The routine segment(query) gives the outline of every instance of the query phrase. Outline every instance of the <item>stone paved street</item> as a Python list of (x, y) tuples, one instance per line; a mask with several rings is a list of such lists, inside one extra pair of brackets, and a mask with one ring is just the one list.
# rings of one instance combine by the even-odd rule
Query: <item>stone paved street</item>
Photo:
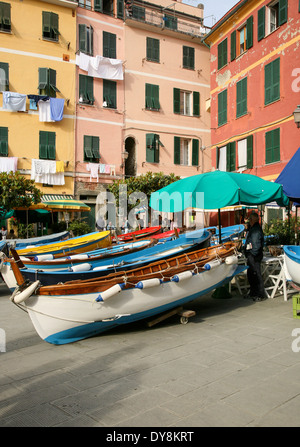
[(5, 285), (0, 285), (0, 327), (6, 332), (6, 352), (0, 352), (0, 427), (7, 427), (174, 427), (217, 427), (300, 426), (299, 408), (300, 402), (300, 352), (293, 352), (291, 343), (300, 348), (300, 343), (292, 333), (293, 329), (300, 328), (300, 320), (293, 318), (292, 297), (286, 303), (281, 296), (257, 304), (236, 295), (228, 299), (215, 299), (210, 296), (201, 297), (187, 307), (196, 311), (196, 315), (186, 325), (180, 324), (178, 316), (174, 316), (150, 328), (141, 322), (106, 333), (100, 336), (64, 346), (54, 346), (42, 341), (36, 333), (27, 315), (10, 302), (8, 290)]

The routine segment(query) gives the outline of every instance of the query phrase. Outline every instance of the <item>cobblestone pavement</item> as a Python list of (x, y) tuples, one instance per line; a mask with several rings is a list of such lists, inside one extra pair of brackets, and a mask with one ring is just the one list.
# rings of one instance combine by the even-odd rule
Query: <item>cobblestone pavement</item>
[(3, 333), (6, 335), (6, 352), (0, 352), (0, 427), (169, 427), (217, 427), (300, 426), (300, 384), (300, 328), (300, 320), (293, 318), (292, 297), (286, 303), (281, 296), (261, 302), (255, 303), (236, 295), (226, 299), (215, 299), (208, 295), (193, 302), (186, 308), (196, 310), (196, 316), (190, 319), (188, 324), (181, 324), (177, 315), (149, 328), (144, 321), (119, 328), (95, 337), (72, 344), (55, 346), (42, 341), (36, 333), (27, 314), (12, 304), (9, 299), (10, 294), (5, 285), (0, 284), (0, 323), (3, 351)]

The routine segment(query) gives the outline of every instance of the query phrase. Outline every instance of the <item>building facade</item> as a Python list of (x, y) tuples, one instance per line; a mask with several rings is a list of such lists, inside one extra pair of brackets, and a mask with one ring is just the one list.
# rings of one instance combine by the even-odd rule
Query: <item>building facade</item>
[(89, 215), (89, 222), (92, 226), (95, 219), (95, 204), (98, 193), (104, 190), (105, 186), (115, 179), (123, 177), (122, 155), (124, 135), (123, 127), (124, 119), (124, 71), (123, 67), (125, 42), (124, 41), (124, 3), (117, 0), (102, 1), (94, 0), (93, 2), (87, 1), (79, 1), (77, 12), (76, 84), (75, 178), (75, 196), (90, 205), (91, 211)]
[(170, 4), (169, 0), (155, 0), (148, 2), (133, 0), (125, 12), (125, 110), (124, 121), (125, 149), (127, 158), (125, 162), (125, 176), (138, 175), (148, 172), (162, 172), (166, 174), (174, 173), (183, 177), (200, 173), (210, 169), (210, 157), (204, 148), (210, 145), (210, 116), (205, 107), (205, 102), (209, 94), (209, 50), (200, 42), (204, 34), (203, 21), (203, 5), (193, 7), (177, 1)]
[(19, 170), (25, 177), (34, 179), (38, 188), (45, 194), (58, 195), (73, 195), (74, 189), (73, 171), (74, 167), (75, 80), (76, 14), (77, 3), (70, 1), (45, 1), (29, 0), (25, 2), (14, 0), (0, 2), (0, 82), (1, 86), (0, 105), (0, 154), (1, 172)]
[(273, 182), (299, 147), (299, 131), (294, 123), (293, 112), (299, 103), (300, 81), (300, 6), (297, 0), (241, 0), (215, 25), (203, 41), (209, 46), (211, 54), (211, 120), (212, 166), (220, 170), (251, 173)]

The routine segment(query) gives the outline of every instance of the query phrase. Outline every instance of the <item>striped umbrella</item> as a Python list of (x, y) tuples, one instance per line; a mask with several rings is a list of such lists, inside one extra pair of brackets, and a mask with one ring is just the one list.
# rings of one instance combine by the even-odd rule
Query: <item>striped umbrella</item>
[(90, 211), (91, 209), (90, 207), (83, 202), (75, 199), (67, 198), (61, 198), (63, 199), (44, 200), (42, 201), (45, 206), (47, 210), (56, 211)]

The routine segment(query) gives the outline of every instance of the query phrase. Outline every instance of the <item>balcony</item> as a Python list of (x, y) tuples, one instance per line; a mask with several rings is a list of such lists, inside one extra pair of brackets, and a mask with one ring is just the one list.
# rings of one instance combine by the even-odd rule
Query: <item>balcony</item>
[(166, 8), (146, 2), (137, 0), (133, 0), (132, 2), (126, 4), (125, 13), (125, 21), (126, 25), (133, 26), (145, 29), (150, 29), (155, 26), (160, 32), (168, 34), (179, 33), (194, 38), (202, 39), (210, 30), (210, 28), (203, 26), (203, 20), (202, 18), (187, 14), (181, 11), (176, 11), (175, 6), (171, 8)]

